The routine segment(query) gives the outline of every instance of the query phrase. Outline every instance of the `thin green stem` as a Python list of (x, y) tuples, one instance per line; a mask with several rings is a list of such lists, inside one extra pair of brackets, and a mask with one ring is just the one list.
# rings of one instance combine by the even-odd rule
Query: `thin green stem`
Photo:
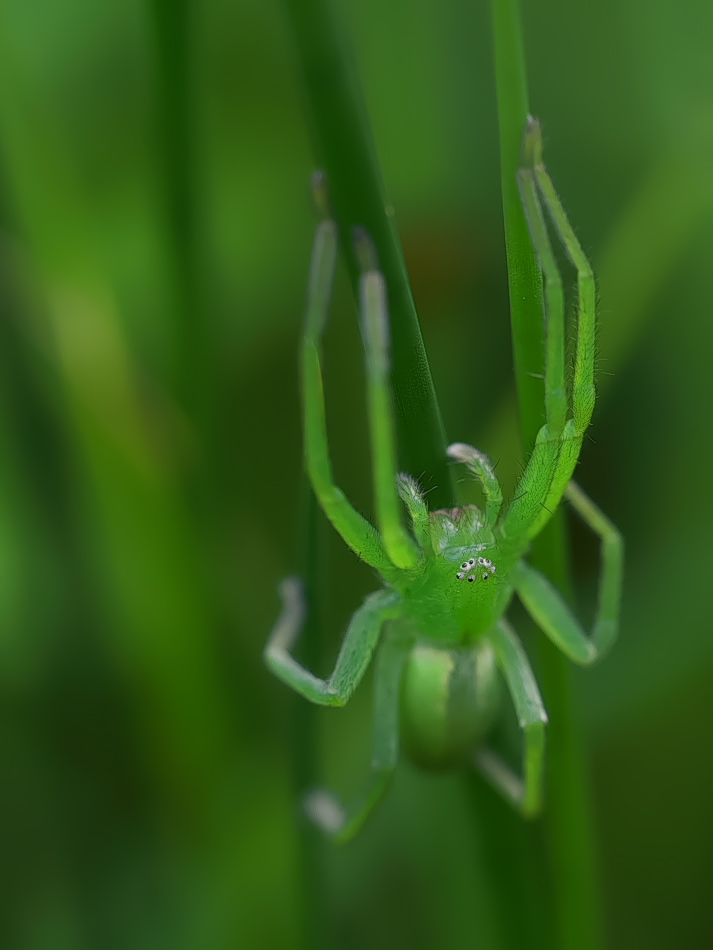
[(523, 45), (517, 0), (493, 0), (492, 7), (494, 34), (496, 81), (500, 137), (501, 180), (515, 373), (520, 408), (522, 441), (526, 448), (531, 446), (544, 420), (543, 389), (541, 379), (544, 369), (544, 357), (542, 341), (542, 279), (529, 234), (518, 185), (522, 136), (529, 110)]
[[(548, 742), (547, 809), (544, 825), (551, 868), (554, 898), (553, 914), (560, 947), (598, 948), (603, 943), (591, 817), (581, 733), (572, 694), (571, 673), (567, 659), (549, 643), (541, 643), (539, 673), (551, 723)], [(531, 446), (542, 422), (543, 392), (539, 377), (543, 371), (541, 282), (517, 189), (517, 171), (523, 131), (529, 111), (524, 54), (518, 0), (492, 0), (500, 134), (502, 185), (514, 354), (522, 437), (525, 446)], [(563, 519), (559, 511), (533, 545), (532, 561), (565, 592), (570, 589), (566, 533)]]
[(155, 87), (158, 139), (158, 174), (169, 282), (170, 310), (173, 320), (173, 352), (170, 370), (172, 389), (187, 409), (192, 410), (205, 382), (208, 356), (206, 352), (207, 328), (200, 305), (199, 249), (198, 244), (193, 89), (191, 10), (190, 0), (150, 0), (155, 56)]
[(445, 437), (402, 252), (392, 212), (386, 202), (376, 152), (349, 49), (335, 9), (327, 0), (282, 0), (292, 35), (318, 162), (327, 173), (331, 202), (339, 228), (342, 249), (356, 297), (361, 269), (353, 245), (354, 228), (364, 228), (373, 240), (388, 289), (392, 347), (392, 375), (397, 411), (397, 428), (401, 468), (412, 473), (427, 472), (435, 487), (430, 497), (435, 507), (452, 504), (453, 496), (445, 451)]

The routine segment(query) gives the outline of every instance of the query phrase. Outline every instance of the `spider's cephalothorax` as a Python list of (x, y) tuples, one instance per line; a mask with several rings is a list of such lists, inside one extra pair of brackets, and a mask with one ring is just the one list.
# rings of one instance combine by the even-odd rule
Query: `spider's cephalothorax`
[[(376, 264), (376, 254), (363, 230), (356, 238), (361, 265), (360, 307), (365, 354), (377, 529), (351, 506), (334, 482), (329, 458), (320, 363), (322, 334), (328, 310), (337, 246), (336, 222), (325, 219), (318, 228), (313, 256), (302, 356), (305, 462), (312, 486), (327, 517), (353, 551), (381, 575), (385, 587), (367, 598), (353, 614), (331, 676), (322, 680), (295, 660), (290, 651), (306, 617), (302, 583), (290, 577), (281, 586), (284, 608), (266, 647), (266, 661), (274, 673), (312, 702), (343, 706), (359, 683), (376, 650), (374, 743), (368, 789), (352, 807), (345, 810), (329, 792), (317, 791), (307, 796), (307, 811), (326, 831), (343, 840), (354, 834), (383, 793), (397, 762), (400, 741), (414, 762), (427, 768), (476, 767), (524, 816), (533, 816), (541, 806), (545, 724), (547, 717), (526, 654), (504, 615), (514, 594), (554, 644), (575, 662), (587, 665), (605, 653), (617, 635), (624, 546), (617, 530), (571, 479), (594, 406), (595, 287), (592, 273), (542, 163), (540, 126), (531, 118), (525, 131), (518, 182), (532, 240), (545, 280), (545, 420), (511, 502), (504, 507), (499, 483), (489, 457), (468, 444), (456, 442), (447, 449), (450, 460), (463, 464), (482, 487), (485, 504), (430, 511), (416, 480), (397, 473), (393, 400), (390, 384), (389, 329), (385, 281)], [(564, 496), (600, 539), (603, 563), (596, 620), (588, 637), (552, 584), (525, 560), (526, 552)], [(500, 676), (504, 677), (524, 735), (522, 778), (485, 746), (488, 729), (497, 713)], [(544, 205), (577, 272), (578, 300), (572, 385), (565, 385), (564, 297), (543, 211)], [(404, 527), (399, 497), (409, 516), (409, 528)]]
[[(410, 618), (418, 634), (446, 645), (459, 645), (471, 643), (486, 632), (504, 611), (512, 592), (506, 578), (511, 560), (499, 546), (493, 527), (487, 523), (484, 512), (474, 505), (437, 510), (428, 513), (428, 532), (424, 531), (421, 540), (421, 554), (413, 571), (400, 571), (395, 578), (387, 578), (402, 595), (405, 615)], [(416, 483), (408, 476), (402, 474), (398, 477), (402, 496), (419, 491)], [(469, 446), (457, 445), (448, 450), (467, 448), (471, 454), (477, 451)]]

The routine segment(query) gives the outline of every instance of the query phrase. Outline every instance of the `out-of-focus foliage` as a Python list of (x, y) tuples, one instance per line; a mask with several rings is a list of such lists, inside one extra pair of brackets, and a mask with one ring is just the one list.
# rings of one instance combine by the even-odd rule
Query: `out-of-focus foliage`
[[(313, 221), (307, 186), (312, 165), (285, 26), (274, 3), (193, 3), (189, 12), (191, 145), (183, 172), (192, 186), (178, 220), (191, 231), (186, 245), (171, 230), (171, 176), (183, 174), (161, 133), (156, 4), (4, 0), (0, 13), (0, 736), (1, 945), (22, 950), (297, 946), (299, 908), (290, 722), (297, 700), (264, 670), (259, 653), (278, 609), (276, 581), (295, 566), (300, 469), (296, 352)], [(709, 497), (712, 320), (708, 276), (713, 258), (713, 75), (711, 3), (623, 0), (572, 4), (549, 0), (523, 6), (532, 106), (544, 125), (549, 169), (601, 279), (600, 401), (578, 479), (624, 531), (629, 546), (622, 642), (601, 667), (577, 676), (589, 739), (610, 947), (709, 946), (713, 936), (707, 902), (712, 838), (709, 688), (713, 659), (709, 599), (713, 509)], [(491, 452), (510, 483), (520, 465), (514, 427), (490, 28), (485, 5), (456, 0), (348, 1), (345, 6), (391, 202), (396, 211), (448, 435)], [(361, 837), (345, 851), (325, 850), (333, 932), (338, 947), (470, 947), (494, 934), (485, 869), (478, 865), (479, 834), (458, 778), (426, 779), (404, 766), (386, 805)], [(341, 286), (328, 334), (326, 385), (337, 475), (358, 507), (371, 510), (359, 343), (346, 288)], [(368, 683), (345, 710), (322, 715), (326, 777), (342, 792), (353, 790), (367, 764), (369, 728)], [(375, 581), (331, 536), (325, 611), (335, 650), (345, 621)], [(573, 543), (584, 608), (595, 583), (596, 549), (578, 530)]]

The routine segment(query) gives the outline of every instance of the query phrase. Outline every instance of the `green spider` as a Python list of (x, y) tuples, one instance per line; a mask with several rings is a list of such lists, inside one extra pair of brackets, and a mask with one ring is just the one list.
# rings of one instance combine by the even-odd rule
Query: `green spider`
[[(505, 614), (515, 593), (550, 640), (577, 664), (589, 665), (609, 650), (617, 635), (623, 567), (623, 541), (617, 530), (571, 479), (594, 408), (595, 292), (594, 277), (542, 163), (542, 141), (538, 122), (530, 117), (525, 130), (518, 181), (531, 238), (545, 281), (545, 420), (512, 500), (503, 510), (501, 490), (490, 459), (472, 446), (457, 442), (446, 449), (450, 460), (463, 464), (481, 484), (486, 505), (429, 511), (416, 479), (397, 473), (393, 400), (390, 384), (389, 331), (385, 281), (367, 247), (360, 282), (360, 311), (364, 345), (377, 529), (357, 512), (334, 483), (329, 458), (320, 365), (320, 342), (327, 315), (337, 251), (336, 224), (326, 219), (318, 227), (312, 259), (302, 357), (305, 457), (308, 474), (323, 511), (348, 546), (380, 575), (385, 588), (370, 595), (352, 616), (331, 676), (322, 680), (298, 663), (290, 653), (306, 617), (301, 581), (291, 577), (282, 582), (283, 609), (265, 649), (266, 664), (278, 677), (314, 704), (344, 706), (360, 682), (381, 638), (374, 689), (374, 735), (370, 777), (363, 796), (347, 809), (328, 791), (312, 791), (304, 802), (311, 819), (339, 841), (352, 837), (384, 793), (397, 763), (400, 742), (413, 762), (427, 770), (474, 766), (526, 818), (541, 810), (546, 713), (529, 661)], [(532, 541), (547, 523), (564, 495), (601, 541), (602, 568), (594, 630), (589, 638), (551, 583), (524, 559)], [(522, 778), (483, 743), (498, 712), (499, 670), (503, 673), (524, 736)], [(569, 393), (565, 380), (565, 306), (562, 285), (544, 216), (543, 204), (577, 272), (578, 305), (573, 378)], [(409, 514), (411, 532), (402, 527), (399, 497)]]

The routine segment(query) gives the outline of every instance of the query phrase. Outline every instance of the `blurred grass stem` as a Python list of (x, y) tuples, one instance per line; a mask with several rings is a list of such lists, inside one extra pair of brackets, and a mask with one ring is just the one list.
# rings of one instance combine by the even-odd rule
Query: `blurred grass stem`
[(211, 364), (207, 351), (208, 329), (201, 306), (196, 177), (194, 119), (194, 78), (192, 64), (192, 6), (190, 0), (150, 0), (155, 54), (155, 81), (158, 177), (163, 216), (163, 230), (169, 280), (170, 307), (173, 323), (173, 350), (171, 368), (171, 387), (185, 410), (193, 409), (208, 375), (205, 371)]

